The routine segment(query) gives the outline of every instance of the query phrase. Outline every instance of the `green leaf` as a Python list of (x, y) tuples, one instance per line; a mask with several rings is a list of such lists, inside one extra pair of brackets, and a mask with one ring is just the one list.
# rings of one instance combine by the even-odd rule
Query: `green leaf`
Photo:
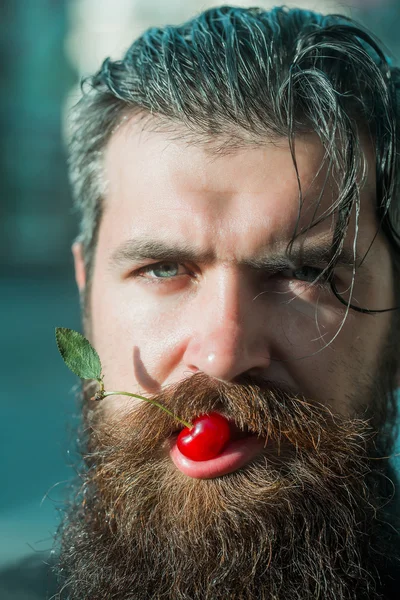
[(71, 371), (81, 378), (86, 379), (95, 379), (100, 381), (102, 377), (101, 373), (102, 369), (99, 355), (86, 338), (78, 332), (67, 328), (56, 328), (56, 340), (59, 351), (65, 363)]

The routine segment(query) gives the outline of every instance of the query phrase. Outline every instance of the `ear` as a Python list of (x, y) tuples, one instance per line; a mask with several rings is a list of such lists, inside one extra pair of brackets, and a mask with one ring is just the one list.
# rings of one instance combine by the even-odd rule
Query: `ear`
[(80, 293), (83, 293), (85, 287), (86, 281), (86, 276), (84, 259), (83, 254), (83, 245), (79, 242), (75, 242), (72, 246), (72, 251), (74, 259), (75, 273), (75, 277), (78, 288)]

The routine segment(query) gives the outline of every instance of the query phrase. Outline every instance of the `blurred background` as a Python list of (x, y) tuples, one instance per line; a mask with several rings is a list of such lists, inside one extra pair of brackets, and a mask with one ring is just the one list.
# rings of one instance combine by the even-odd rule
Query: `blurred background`
[[(79, 300), (75, 287), (70, 247), (77, 230), (77, 221), (72, 208), (67, 178), (64, 142), (67, 109), (79, 98), (79, 82), (82, 77), (95, 71), (106, 56), (118, 58), (137, 36), (150, 26), (182, 22), (201, 10), (223, 3), (190, 0), (0, 0), (0, 255), (1, 383), (0, 387), (1, 421), (0, 443), (2, 451), (0, 501), (0, 566), (4, 567), (33, 552), (47, 554), (51, 547), (64, 485), (74, 474), (72, 448), (73, 430), (78, 421), (75, 401), (78, 382), (62, 363), (54, 342), (54, 328), (59, 325), (80, 330)], [(385, 43), (397, 60), (400, 53), (400, 0), (355, 0), (347, 2), (285, 2), (289, 6), (307, 7), (323, 12), (337, 12), (353, 16), (375, 32)], [(280, 2), (243, 0), (225, 4), (270, 7)]]

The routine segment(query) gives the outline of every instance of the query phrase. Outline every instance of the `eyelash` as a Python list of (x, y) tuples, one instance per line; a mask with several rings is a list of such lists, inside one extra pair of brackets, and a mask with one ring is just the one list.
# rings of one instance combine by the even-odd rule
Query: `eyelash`
[[(296, 269), (292, 269), (289, 271), (293, 274), (291, 278), (288, 274), (286, 279), (293, 279), (301, 283), (308, 284), (314, 288), (325, 289), (331, 287), (332, 273), (328, 272), (322, 268), (314, 267), (305, 265)], [(166, 265), (176, 265), (179, 267), (183, 265), (180, 263), (169, 261), (165, 261), (151, 264), (140, 268), (133, 273), (133, 277), (143, 277), (146, 281), (148, 283), (159, 285), (183, 275), (182, 272), (172, 277), (152, 277), (146, 278), (145, 275), (150, 272), (155, 270), (161, 266)], [(310, 282), (306, 279), (298, 279), (294, 276), (295, 272), (303, 271), (308, 269), (316, 272), (315, 277)], [(286, 269), (276, 273), (276, 275), (281, 275), (290, 270)], [(184, 274), (195, 276), (194, 272), (187, 269), (187, 273)]]
[[(326, 269), (304, 265), (305, 266), (296, 269), (292, 269), (291, 273), (295, 273), (304, 270), (308, 269), (316, 272), (315, 277), (311, 281), (299, 279), (292, 277), (292, 278), (301, 283), (308, 284), (314, 288), (323, 289), (330, 288), (333, 276), (332, 272), (326, 270)], [(281, 272), (284, 273), (284, 271)]]
[(152, 284), (157, 284), (159, 285), (175, 279), (180, 276), (185, 275), (190, 275), (194, 276), (196, 274), (192, 271), (191, 271), (185, 267), (187, 271), (186, 273), (180, 273), (174, 276), (170, 277), (145, 277), (146, 274), (150, 272), (155, 270), (161, 266), (169, 265), (177, 265), (179, 269), (179, 267), (184, 266), (180, 263), (171, 261), (161, 261), (163, 262), (154, 263), (140, 268), (133, 272), (132, 275), (134, 277), (142, 277), (147, 283)]

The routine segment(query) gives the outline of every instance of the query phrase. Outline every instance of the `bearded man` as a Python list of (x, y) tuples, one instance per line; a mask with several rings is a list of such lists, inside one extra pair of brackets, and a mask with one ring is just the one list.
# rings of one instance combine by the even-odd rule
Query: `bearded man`
[(395, 479), (388, 460), (393, 451), (396, 416), (397, 337), (399, 294), (398, 158), (399, 75), (372, 36), (344, 17), (279, 8), (269, 11), (224, 7), (208, 10), (182, 26), (150, 29), (135, 41), (121, 61), (106, 60), (75, 108), (70, 153), (71, 182), (81, 217), (81, 233), (73, 248), (77, 280), (82, 300), (85, 333), (101, 356), (106, 390), (127, 390), (153, 399), (187, 422), (215, 411), (228, 419), (232, 438), (218, 457), (199, 461), (188, 458), (177, 446), (178, 423), (155, 406), (119, 394), (93, 402), (94, 385), (83, 385), (82, 467), (77, 488), (60, 531), (59, 598), (79, 600), (357, 599), (397, 598), (398, 550)]

